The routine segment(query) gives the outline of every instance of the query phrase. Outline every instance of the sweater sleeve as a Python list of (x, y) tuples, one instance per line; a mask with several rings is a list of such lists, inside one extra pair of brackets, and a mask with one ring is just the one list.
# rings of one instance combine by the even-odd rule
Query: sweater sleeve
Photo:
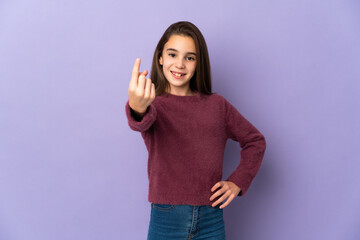
[(226, 126), (227, 136), (233, 140), (239, 142), (241, 148), (240, 157), (240, 162), (236, 169), (231, 173), (227, 180), (232, 182), (236, 184), (241, 190), (238, 196), (242, 196), (245, 195), (250, 185), (257, 173), (260, 167), (265, 152), (266, 146), (266, 142), (264, 137), (248, 120), (244, 118), (234, 106), (224, 98), (225, 100), (225, 114), (226, 118), (225, 120)]
[(125, 105), (125, 110), (128, 121), (128, 124), (131, 129), (135, 131), (144, 132), (150, 128), (152, 126), (156, 119), (157, 114), (155, 106), (152, 104), (149, 105), (144, 116), (140, 119), (139, 120), (137, 116), (136, 118), (134, 111), (130, 108), (129, 101), (127, 101)]

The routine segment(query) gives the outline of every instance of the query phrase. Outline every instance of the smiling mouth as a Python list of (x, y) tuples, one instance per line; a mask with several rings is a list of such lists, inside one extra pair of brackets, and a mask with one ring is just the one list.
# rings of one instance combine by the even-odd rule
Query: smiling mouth
[(174, 76), (178, 77), (182, 77), (186, 74), (185, 73), (181, 73), (170, 71)]

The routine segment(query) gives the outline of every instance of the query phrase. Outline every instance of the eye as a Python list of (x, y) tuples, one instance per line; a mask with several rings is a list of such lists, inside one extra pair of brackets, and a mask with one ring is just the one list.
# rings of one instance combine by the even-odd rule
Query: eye
[(172, 53), (167, 54), (171, 57), (175, 57), (175, 55), (176, 54)]
[(195, 59), (196, 58), (190, 56), (186, 58), (188, 61), (194, 61)]

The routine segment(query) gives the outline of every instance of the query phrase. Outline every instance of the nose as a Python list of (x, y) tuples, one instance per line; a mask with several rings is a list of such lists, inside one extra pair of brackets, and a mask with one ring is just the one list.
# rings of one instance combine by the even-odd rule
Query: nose
[(184, 59), (180, 58), (177, 60), (177, 61), (175, 66), (180, 69), (183, 69), (185, 67), (184, 63)]

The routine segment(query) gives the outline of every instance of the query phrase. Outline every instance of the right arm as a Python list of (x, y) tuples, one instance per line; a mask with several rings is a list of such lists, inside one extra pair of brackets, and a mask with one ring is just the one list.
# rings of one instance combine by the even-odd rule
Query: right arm
[(139, 74), (140, 63), (140, 59), (136, 59), (133, 69), (128, 91), (129, 99), (126, 103), (125, 109), (127, 118), (128, 118), (128, 123), (131, 129), (142, 132), (146, 131), (154, 122), (156, 119), (156, 111), (155, 107), (151, 104), (155, 97), (155, 86), (149, 78), (147, 79), (145, 78), (147, 74), (147, 70)]

